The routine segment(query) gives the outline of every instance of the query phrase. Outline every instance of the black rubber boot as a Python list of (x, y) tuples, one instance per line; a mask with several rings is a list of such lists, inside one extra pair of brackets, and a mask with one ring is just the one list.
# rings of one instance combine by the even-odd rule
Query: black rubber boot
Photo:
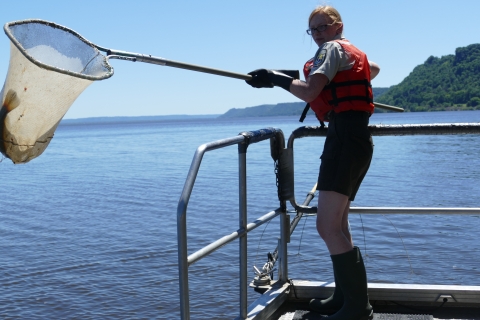
[(329, 297), (325, 299), (312, 299), (309, 304), (310, 308), (315, 311), (324, 314), (329, 314), (337, 312), (343, 305), (344, 301), (344, 297), (340, 287), (339, 287), (336, 274), (334, 273), (335, 282), (335, 286), (334, 293)]
[(354, 247), (353, 250), (345, 253), (331, 256), (335, 274), (337, 277), (337, 283), (341, 289), (344, 295), (344, 303), (341, 309), (336, 313), (325, 318), (332, 320), (368, 320), (373, 319), (373, 309), (369, 302), (367, 287), (367, 280), (365, 267), (358, 247)]

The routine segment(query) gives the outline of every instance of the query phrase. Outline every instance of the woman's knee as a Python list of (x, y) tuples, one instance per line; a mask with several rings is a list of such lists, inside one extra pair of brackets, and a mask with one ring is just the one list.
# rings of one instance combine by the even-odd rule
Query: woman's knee
[(328, 239), (333, 230), (332, 226), (319, 216), (317, 216), (316, 225), (317, 231), (321, 238), (324, 240)]

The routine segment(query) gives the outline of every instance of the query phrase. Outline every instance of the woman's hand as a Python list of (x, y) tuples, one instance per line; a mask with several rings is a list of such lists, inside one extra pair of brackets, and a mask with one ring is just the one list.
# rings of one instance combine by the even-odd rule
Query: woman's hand
[(258, 69), (249, 73), (247, 73), (253, 77), (250, 80), (246, 80), (246, 83), (256, 88), (273, 88), (274, 86), (278, 86), (290, 92), (290, 86), (293, 80), (299, 78), (299, 72), (296, 70), (274, 70), (262, 69)]

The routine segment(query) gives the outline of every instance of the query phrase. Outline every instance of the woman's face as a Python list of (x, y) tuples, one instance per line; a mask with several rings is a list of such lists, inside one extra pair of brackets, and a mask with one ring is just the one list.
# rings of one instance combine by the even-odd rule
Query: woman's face
[(334, 40), (337, 34), (341, 34), (341, 29), (343, 25), (342, 23), (338, 23), (330, 25), (333, 21), (329, 16), (323, 13), (318, 13), (313, 16), (310, 22), (309, 29), (316, 29), (314, 28), (321, 29), (325, 28), (321, 26), (325, 26), (327, 28), (323, 31), (314, 30), (312, 34), (312, 38), (318, 46), (324, 45), (323, 44), (328, 41)]

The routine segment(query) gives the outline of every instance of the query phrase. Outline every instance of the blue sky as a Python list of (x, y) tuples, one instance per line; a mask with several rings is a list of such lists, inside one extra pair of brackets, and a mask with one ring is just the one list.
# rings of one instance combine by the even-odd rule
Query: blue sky
[[(480, 42), (479, 23), (480, 0), (458, 0), (454, 2), (441, 0), (334, 0), (325, 2), (316, 0), (281, 0), (271, 1), (249, 0), (236, 1), (218, 0), (190, 1), (183, 0), (169, 1), (98, 1), (84, 0), (80, 1), (52, 0), (37, 1), (17, 0), (0, 11), (0, 23), (33, 18), (48, 20), (71, 28), (95, 44), (114, 49), (147, 54), (173, 60), (242, 73), (247, 73), (257, 68), (298, 69), (316, 52), (316, 45), (305, 32), (308, 15), (316, 5), (327, 3), (336, 7), (341, 13), (345, 26), (345, 36), (381, 66), (381, 72), (373, 82), (374, 87), (387, 87), (401, 82), (417, 65), (422, 64), (430, 55), (439, 56), (454, 54), (456, 48)], [(76, 118), (106, 116), (132, 116), (186, 114), (221, 114), (232, 108), (242, 108), (264, 104), (300, 101), (282, 89), (253, 89), (241, 80), (136, 62), (111, 60), (115, 73), (112, 78), (95, 82), (83, 92), (71, 107), (64, 118)], [(9, 40), (4, 34), (0, 39), (0, 74), (6, 76), (9, 62)]]

